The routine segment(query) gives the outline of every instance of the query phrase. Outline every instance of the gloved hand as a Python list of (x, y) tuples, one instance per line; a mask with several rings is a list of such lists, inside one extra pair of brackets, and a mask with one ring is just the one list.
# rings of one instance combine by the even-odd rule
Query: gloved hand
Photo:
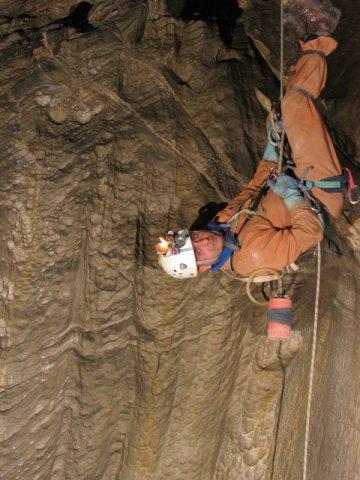
[(280, 174), (276, 181), (268, 180), (267, 183), (271, 190), (276, 194), (284, 199), (284, 202), (289, 210), (290, 210), (299, 204), (305, 202), (305, 201), (297, 186), (297, 181), (292, 177), (284, 174)]
[(281, 134), (285, 132), (283, 122), (283, 120), (278, 120), (274, 126), (274, 121), (273, 112), (270, 112), (267, 118), (266, 123), (266, 128), (268, 139), (276, 143), (281, 141)]
[(277, 162), (279, 158), (278, 154), (275, 147), (269, 142), (268, 142), (265, 148), (262, 158), (265, 160), (267, 160)]
[(230, 220), (232, 215), (227, 213), (223, 210), (222, 210), (215, 216), (214, 221), (220, 224), (226, 224)]

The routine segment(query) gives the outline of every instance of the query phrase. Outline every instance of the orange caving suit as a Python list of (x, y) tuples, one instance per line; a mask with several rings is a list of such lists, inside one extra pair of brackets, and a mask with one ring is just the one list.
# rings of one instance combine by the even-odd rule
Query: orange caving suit
[[(291, 89), (296, 86), (308, 92), (314, 97), (318, 97), (326, 82), (327, 68), (325, 56), (335, 50), (337, 43), (332, 37), (319, 37), (300, 45), (303, 50), (315, 50), (323, 52), (324, 56), (312, 53), (302, 55), (292, 69), (294, 73), (287, 82), (282, 108), (285, 129), (291, 148), (296, 168), (295, 173), (299, 177), (309, 165), (313, 167), (305, 177), (310, 180), (317, 180), (341, 174), (341, 167), (331, 140), (319, 112), (310, 97)], [(270, 190), (262, 199), (257, 212), (260, 216), (256, 215), (245, 223), (245, 212), (239, 216), (235, 229), (239, 236), (240, 249), (233, 254), (232, 267), (239, 274), (248, 276), (260, 268), (272, 268), (280, 271), (286, 266), (292, 263), (304, 252), (315, 246), (323, 238), (323, 227), (317, 215), (313, 213), (306, 202), (299, 204), (289, 211), (281, 198)], [(229, 203), (218, 215), (219, 221), (223, 223), (230, 221), (231, 217), (242, 208), (249, 207), (251, 200), (265, 183), (270, 169), (277, 166), (276, 162), (262, 159), (253, 178), (242, 192)], [(343, 193), (329, 193), (313, 187), (312, 193), (327, 207), (331, 221), (339, 216), (342, 209), (344, 197)]]

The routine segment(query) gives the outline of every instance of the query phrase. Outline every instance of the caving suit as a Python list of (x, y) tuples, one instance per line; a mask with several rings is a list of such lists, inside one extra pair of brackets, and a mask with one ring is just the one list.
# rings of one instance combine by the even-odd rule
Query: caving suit
[[(296, 165), (295, 174), (300, 177), (307, 167), (312, 166), (306, 177), (309, 180), (319, 180), (333, 176), (341, 175), (341, 167), (331, 139), (320, 114), (311, 97), (317, 98), (326, 83), (327, 71), (326, 56), (336, 49), (337, 43), (332, 37), (320, 37), (306, 42), (301, 42), (303, 54), (291, 69), (293, 74), (287, 82), (282, 103), (282, 112), (285, 130), (292, 150), (293, 160)], [(299, 255), (315, 246), (323, 238), (323, 226), (317, 214), (313, 212), (307, 202), (299, 203), (290, 212), (285, 205), (283, 199), (270, 190), (261, 200), (256, 215), (246, 222), (246, 213), (240, 214), (234, 229), (239, 236), (240, 249), (233, 253), (230, 266), (238, 273), (245, 276), (250, 275), (260, 268), (269, 268), (281, 271), (286, 266), (296, 261)], [(264, 185), (271, 169), (277, 166), (277, 162), (262, 159), (253, 178), (239, 195), (229, 202), (225, 209), (218, 214), (219, 222), (228, 222), (239, 210), (249, 207), (253, 198), (258, 195), (260, 188)], [(331, 221), (341, 214), (344, 198), (343, 193), (329, 193), (314, 187), (311, 193), (326, 206)]]

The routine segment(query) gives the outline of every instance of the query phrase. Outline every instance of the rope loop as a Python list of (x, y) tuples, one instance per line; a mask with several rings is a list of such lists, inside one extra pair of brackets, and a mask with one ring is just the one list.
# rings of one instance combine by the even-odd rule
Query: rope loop
[(267, 280), (261, 280), (260, 283), (266, 283), (264, 282), (269, 281), (278, 280), (278, 286), (277, 291), (275, 296), (279, 295), (282, 289), (283, 285), (282, 278), (279, 272), (274, 269), (268, 268), (260, 268), (255, 270), (249, 278), (246, 283), (246, 292), (249, 298), (254, 304), (261, 305), (267, 305), (269, 301), (260, 301), (256, 299), (252, 294), (250, 289), (252, 283), (259, 283), (255, 279), (261, 275), (259, 274), (271, 274), (274, 278)]

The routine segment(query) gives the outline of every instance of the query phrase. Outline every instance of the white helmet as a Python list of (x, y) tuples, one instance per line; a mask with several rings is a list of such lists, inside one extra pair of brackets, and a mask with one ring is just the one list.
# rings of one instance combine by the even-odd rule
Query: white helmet
[(188, 230), (185, 229), (174, 232), (170, 231), (166, 234), (166, 239), (160, 237), (160, 242), (157, 246), (159, 264), (166, 273), (175, 278), (183, 279), (188, 278), (193, 278), (198, 275), (197, 266), (195, 255), (189, 232)]

